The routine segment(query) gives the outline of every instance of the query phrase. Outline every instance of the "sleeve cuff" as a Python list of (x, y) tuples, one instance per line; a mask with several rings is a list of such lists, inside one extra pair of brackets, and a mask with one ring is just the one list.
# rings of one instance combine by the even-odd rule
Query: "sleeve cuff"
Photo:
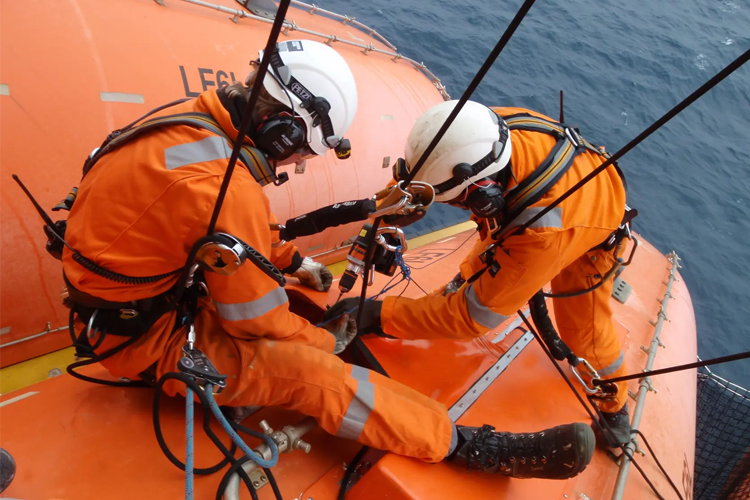
[(287, 267), (281, 270), (284, 275), (290, 275), (297, 271), (301, 266), (303, 262), (303, 258), (299, 252), (295, 252), (292, 258), (291, 264)]

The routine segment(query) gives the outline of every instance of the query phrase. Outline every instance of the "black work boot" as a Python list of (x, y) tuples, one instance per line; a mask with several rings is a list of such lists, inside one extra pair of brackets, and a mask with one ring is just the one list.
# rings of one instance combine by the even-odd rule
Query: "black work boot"
[(0, 494), (10, 485), (14, 478), (16, 470), (16, 464), (12, 456), (4, 449), (0, 448)]
[(519, 478), (567, 479), (575, 476), (584, 470), (591, 460), (595, 447), (595, 436), (590, 426), (582, 423), (562, 425), (534, 433), (523, 433), (495, 432), (493, 427), (485, 424), (482, 428), (457, 426), (458, 443), (455, 450), (446, 459), (465, 466), (471, 470), (476, 470)]
[(628, 404), (626, 403), (621, 410), (614, 413), (610, 413), (602, 412), (603, 419), (600, 419), (600, 424), (603, 429), (606, 429), (605, 424), (611, 429), (612, 433), (604, 432), (605, 444), (610, 447), (617, 448), (622, 444), (628, 444), (631, 440), (631, 430)]

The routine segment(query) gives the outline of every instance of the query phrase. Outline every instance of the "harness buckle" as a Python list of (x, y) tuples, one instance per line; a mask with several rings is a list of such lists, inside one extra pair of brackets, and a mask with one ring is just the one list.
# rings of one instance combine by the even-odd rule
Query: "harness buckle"
[(138, 311), (134, 309), (120, 309), (120, 319), (129, 320), (139, 315)]
[(583, 143), (583, 139), (578, 132), (574, 129), (569, 127), (564, 127), (565, 135), (575, 148), (579, 148)]

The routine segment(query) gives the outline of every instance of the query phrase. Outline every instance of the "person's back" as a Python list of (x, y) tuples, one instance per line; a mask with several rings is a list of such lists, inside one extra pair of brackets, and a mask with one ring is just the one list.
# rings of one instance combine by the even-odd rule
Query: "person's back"
[[(208, 130), (184, 125), (175, 125), (158, 129), (102, 157), (80, 183), (77, 199), (68, 218), (67, 238), (70, 245), (101, 266), (118, 273), (136, 277), (159, 275), (183, 268), (192, 245), (205, 234), (231, 151), (231, 144)], [(71, 251), (66, 248), (63, 254), (65, 276), (76, 288), (104, 299), (117, 302), (156, 296), (174, 285), (176, 277), (146, 284), (128, 285), (120, 284), (92, 272), (73, 260)], [(240, 161), (230, 185), (231, 193), (242, 193), (245, 210), (266, 212), (261, 189)], [(166, 109), (159, 115), (169, 115), (188, 112), (208, 113), (231, 130), (228, 114), (218, 101), (215, 92), (208, 92), (196, 99)], [(230, 196), (224, 208), (228, 213), (236, 209), (237, 197)]]

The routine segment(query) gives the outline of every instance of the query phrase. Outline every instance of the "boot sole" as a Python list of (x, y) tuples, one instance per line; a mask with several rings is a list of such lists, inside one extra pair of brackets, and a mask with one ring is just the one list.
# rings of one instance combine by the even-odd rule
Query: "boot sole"
[(582, 423), (574, 423), (576, 439), (578, 446), (578, 456), (579, 460), (577, 466), (571, 471), (571, 475), (566, 477), (573, 477), (583, 471), (591, 461), (596, 447), (596, 437), (593, 430), (589, 425)]

